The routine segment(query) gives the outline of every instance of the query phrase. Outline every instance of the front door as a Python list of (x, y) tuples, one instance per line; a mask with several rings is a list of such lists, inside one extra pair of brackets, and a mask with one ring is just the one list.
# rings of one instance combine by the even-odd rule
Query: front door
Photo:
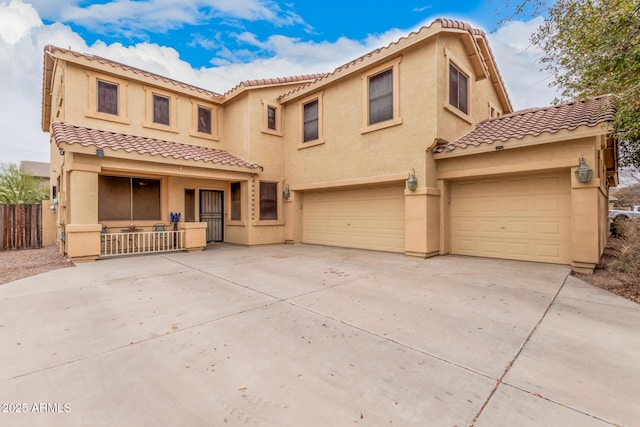
[(223, 191), (207, 190), (200, 190), (200, 222), (207, 222), (207, 227), (206, 238), (207, 242), (223, 242)]

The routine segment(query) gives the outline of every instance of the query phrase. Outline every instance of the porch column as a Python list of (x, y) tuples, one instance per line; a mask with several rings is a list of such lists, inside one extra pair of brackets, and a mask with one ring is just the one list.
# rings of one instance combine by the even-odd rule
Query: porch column
[(69, 185), (67, 199), (68, 222), (65, 228), (66, 252), (69, 257), (76, 262), (81, 261), (89, 261), (97, 259), (100, 254), (100, 235), (101, 227), (98, 222), (98, 172), (73, 169), (69, 171)]

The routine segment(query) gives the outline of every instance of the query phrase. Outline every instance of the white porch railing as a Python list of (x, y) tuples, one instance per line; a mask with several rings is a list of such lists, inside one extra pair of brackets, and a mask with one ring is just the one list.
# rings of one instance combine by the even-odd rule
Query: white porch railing
[(101, 256), (112, 256), (134, 254), (156, 253), (174, 251), (181, 251), (185, 249), (185, 230), (168, 231), (132, 232), (110, 233), (105, 233), (101, 234)]

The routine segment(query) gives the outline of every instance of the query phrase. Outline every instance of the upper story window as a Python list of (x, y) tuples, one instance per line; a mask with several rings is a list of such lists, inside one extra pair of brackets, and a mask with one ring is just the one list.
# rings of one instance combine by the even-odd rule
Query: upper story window
[(319, 100), (315, 99), (303, 105), (303, 142), (307, 142), (317, 140), (319, 136)]
[(97, 111), (101, 113), (111, 114), (117, 116), (118, 114), (118, 101), (119, 85), (117, 84), (101, 80), (97, 80)]
[(153, 122), (159, 124), (170, 125), (170, 98), (161, 95), (153, 94)]
[(88, 109), (84, 115), (91, 118), (126, 124), (130, 123), (127, 116), (127, 90), (128, 82), (124, 80), (108, 75), (94, 72), (95, 71), (85, 70), (88, 80)]
[(360, 75), (363, 82), (363, 126), (360, 132), (366, 133), (401, 124), (399, 103), (400, 99), (399, 94), (399, 80), (400, 64), (403, 57), (399, 57)]
[(267, 106), (267, 128), (271, 130), (276, 130), (276, 117), (277, 111), (275, 107), (271, 106)]
[(393, 118), (393, 70), (390, 69), (376, 75), (369, 77), (369, 117), (368, 124), (370, 125), (389, 120)]
[(282, 107), (276, 100), (268, 100), (262, 99), (263, 109), (263, 115), (261, 128), (261, 132), (277, 136), (283, 136), (282, 127)]
[(454, 107), (466, 114), (468, 114), (468, 76), (462, 72), (454, 65), (450, 62), (449, 67), (449, 103)]
[(199, 105), (197, 108), (198, 124), (197, 131), (201, 133), (212, 134), (212, 112), (211, 108), (207, 108)]
[(178, 98), (175, 93), (160, 89), (144, 86), (145, 94), (145, 103), (146, 113), (144, 127), (177, 133), (179, 132), (177, 125), (177, 108)]
[(190, 133), (191, 136), (218, 141), (217, 111), (218, 107), (214, 104), (198, 101), (200, 100), (191, 99), (192, 109), (192, 121)]

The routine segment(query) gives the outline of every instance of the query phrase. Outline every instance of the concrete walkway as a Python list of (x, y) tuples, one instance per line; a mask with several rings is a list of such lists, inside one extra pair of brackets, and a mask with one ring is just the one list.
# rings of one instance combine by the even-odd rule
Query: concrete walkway
[(640, 412), (640, 306), (593, 287), (569, 275), (569, 267), (450, 256), (421, 260), (393, 254), (303, 245), (251, 247), (220, 245), (201, 253), (185, 253), (105, 260), (52, 272), (0, 286), (0, 425), (123, 426), (354, 426), (586, 426), (639, 425)]

